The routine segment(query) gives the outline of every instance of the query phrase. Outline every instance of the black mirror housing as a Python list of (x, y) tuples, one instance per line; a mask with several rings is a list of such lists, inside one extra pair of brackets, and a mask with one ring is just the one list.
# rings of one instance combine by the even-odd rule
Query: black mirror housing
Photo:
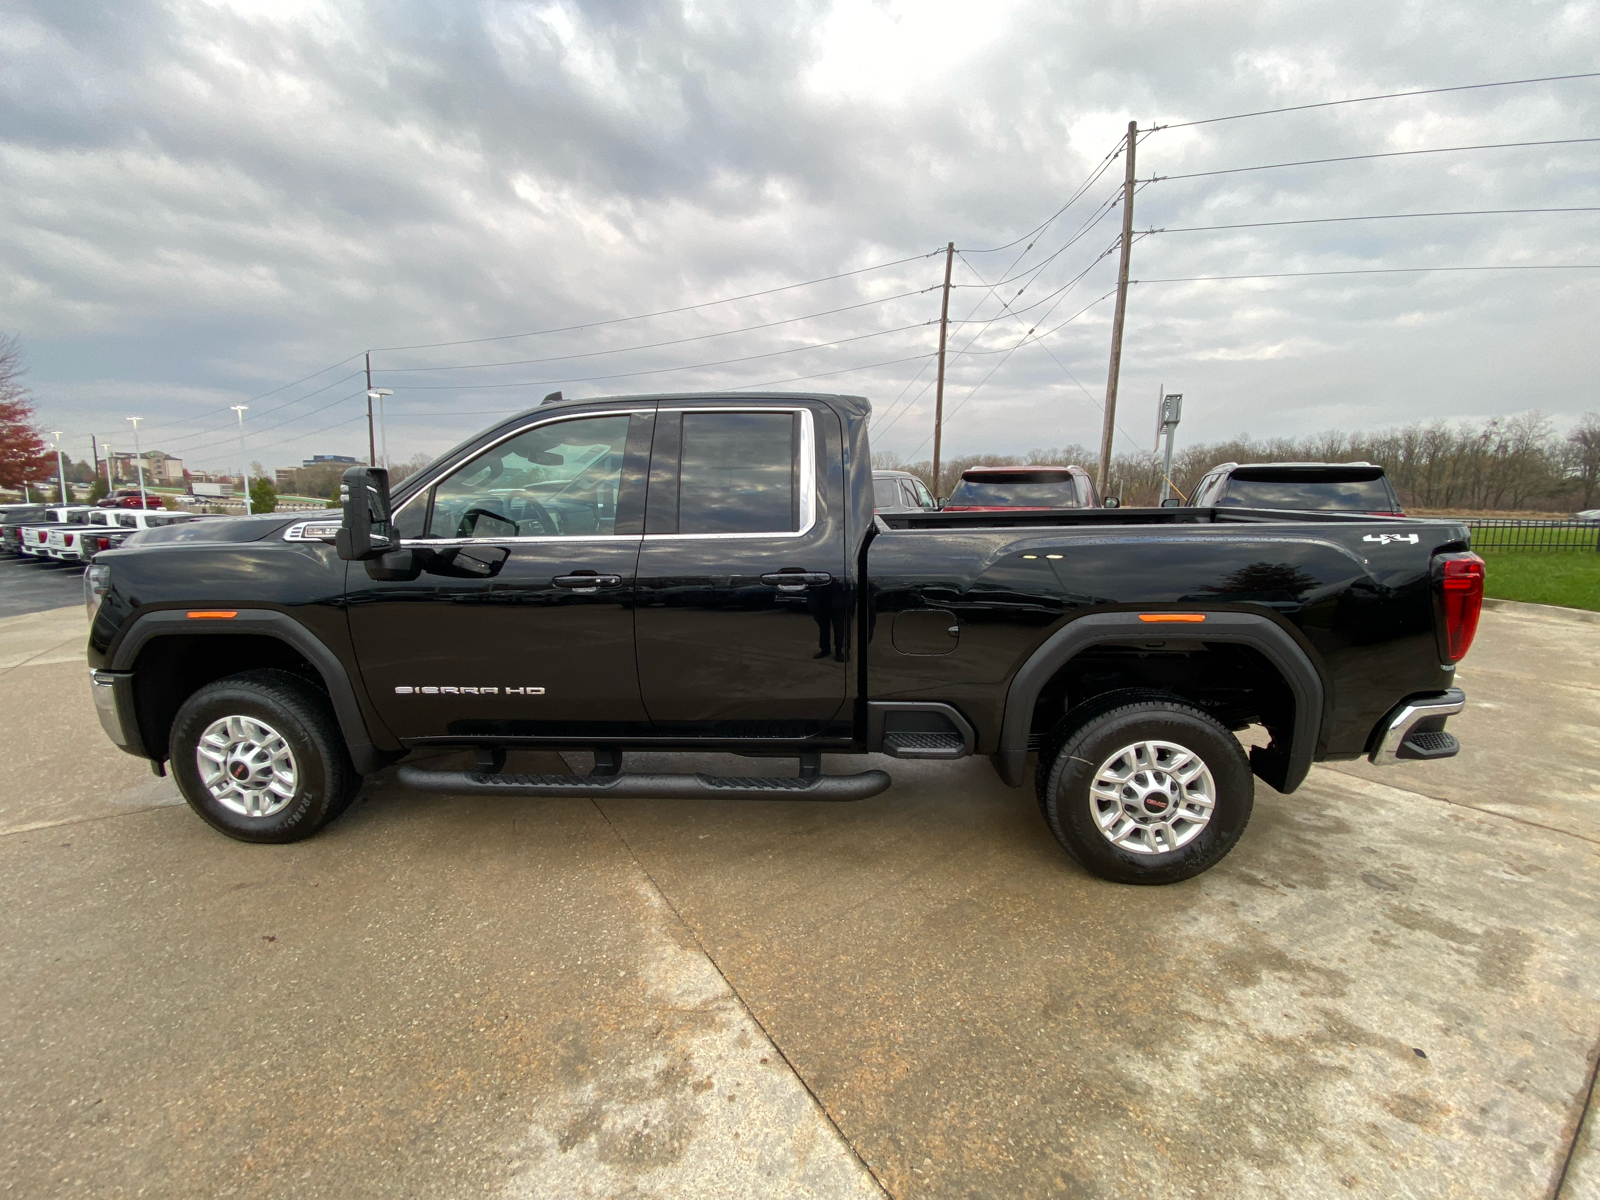
[(1121, 508), (1121, 500), (1116, 497), (1106, 497), (1103, 502), (1103, 507), (1109, 509)]
[(1169, 497), (1161, 501), (1161, 507), (1166, 508), (1174, 508), (1183, 506), (1183, 501), (1178, 497)]
[(335, 542), (337, 555), (346, 561), (362, 561), (381, 556), (395, 547), (397, 542), (393, 530), (387, 470), (381, 468), (358, 466), (345, 470), (340, 487), (340, 498), (343, 505), (343, 520)]

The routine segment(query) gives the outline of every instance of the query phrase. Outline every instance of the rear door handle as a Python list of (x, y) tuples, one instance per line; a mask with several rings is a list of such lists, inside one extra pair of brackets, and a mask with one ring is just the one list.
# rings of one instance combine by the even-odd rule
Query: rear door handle
[(801, 591), (810, 586), (832, 583), (832, 575), (826, 572), (796, 572), (790, 571), (762, 574), (761, 581), (765, 584), (775, 586), (781, 591), (788, 592)]
[(611, 588), (620, 586), (623, 581), (621, 576), (606, 574), (573, 574), (554, 577), (553, 582), (554, 586), (570, 589), (580, 594), (591, 594), (602, 588)]

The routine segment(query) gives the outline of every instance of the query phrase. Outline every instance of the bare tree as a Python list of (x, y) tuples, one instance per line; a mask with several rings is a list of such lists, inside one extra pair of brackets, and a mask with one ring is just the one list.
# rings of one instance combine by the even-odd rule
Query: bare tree
[(1577, 506), (1581, 511), (1590, 509), (1600, 489), (1600, 413), (1588, 412), (1566, 439), (1568, 476), (1581, 487), (1581, 500)]

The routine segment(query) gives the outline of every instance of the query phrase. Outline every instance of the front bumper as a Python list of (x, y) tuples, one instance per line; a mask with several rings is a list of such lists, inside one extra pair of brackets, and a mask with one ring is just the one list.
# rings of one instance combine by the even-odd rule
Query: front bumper
[(1403, 702), (1380, 723), (1378, 735), (1368, 756), (1369, 761), (1376, 765), (1391, 765), (1407, 761), (1428, 761), (1451, 757), (1459, 752), (1459, 742), (1443, 729), (1446, 719), (1464, 710), (1465, 694), (1461, 689), (1449, 689), (1437, 695), (1413, 698)]
[(91, 691), (97, 714), (103, 729), (113, 743), (128, 753), (143, 757), (144, 750), (135, 719), (132, 692), (132, 673), (106, 670), (90, 670)]

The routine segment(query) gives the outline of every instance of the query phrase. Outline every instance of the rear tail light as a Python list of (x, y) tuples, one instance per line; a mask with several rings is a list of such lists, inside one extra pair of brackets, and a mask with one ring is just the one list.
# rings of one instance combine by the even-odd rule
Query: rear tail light
[(99, 550), (105, 550), (109, 548), (111, 539), (108, 537), (97, 537), (98, 547)]
[(37, 532), (37, 539), (40, 544), (45, 543), (48, 535), (46, 531), (41, 530)]
[(1479, 621), (1484, 590), (1486, 565), (1483, 559), (1473, 552), (1440, 555), (1436, 558), (1435, 576), (1442, 594), (1444, 622), (1444, 649), (1448, 662), (1460, 661), (1470, 649)]
[(63, 536), (63, 542), (65, 547), (71, 547), (74, 543), (74, 535), (69, 533)]

